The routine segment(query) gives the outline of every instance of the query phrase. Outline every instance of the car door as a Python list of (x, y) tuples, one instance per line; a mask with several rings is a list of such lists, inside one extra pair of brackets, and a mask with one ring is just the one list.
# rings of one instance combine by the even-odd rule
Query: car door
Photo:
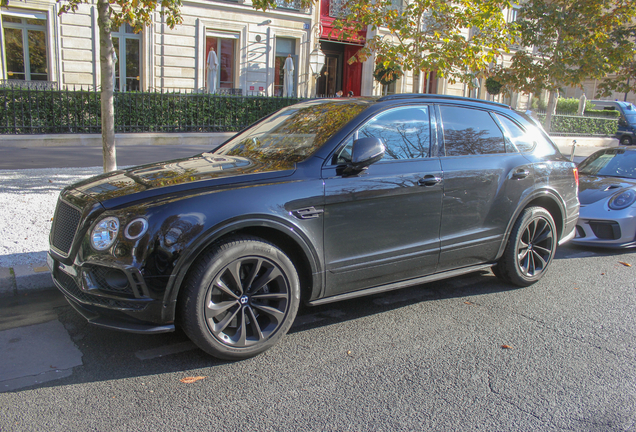
[[(443, 182), (439, 159), (436, 150), (436, 131), (430, 107), (425, 105), (386, 109), (367, 121), (348, 138), (332, 160), (323, 169), (325, 188), (324, 243), (326, 274), (326, 297), (432, 273), (436, 270), (439, 251), (439, 227)], [(354, 139), (364, 137), (380, 137), (387, 148), (384, 158), (356, 175), (344, 175), (342, 168), (348, 159)]]
[(508, 225), (524, 195), (534, 189), (534, 172), (531, 163), (507, 140), (492, 114), (485, 110), (461, 106), (439, 105), (440, 134), (443, 138), (444, 154), (441, 158), (441, 166), (444, 173), (444, 193), (440, 233), (440, 256), (439, 271), (493, 261), (498, 253)]

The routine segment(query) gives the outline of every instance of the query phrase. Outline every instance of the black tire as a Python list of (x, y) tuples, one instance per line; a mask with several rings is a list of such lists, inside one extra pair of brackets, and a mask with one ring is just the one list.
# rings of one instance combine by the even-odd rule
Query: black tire
[(554, 255), (558, 243), (555, 225), (551, 214), (542, 207), (531, 207), (524, 209), (514, 225), (504, 252), (497, 264), (492, 268), (493, 272), (498, 278), (522, 287), (528, 286), (538, 281), (545, 274)]
[(620, 145), (632, 145), (633, 143), (633, 141), (631, 137), (626, 135), (620, 138)]
[(217, 244), (194, 264), (179, 295), (179, 320), (184, 331), (192, 341), (204, 351), (219, 359), (234, 360), (249, 358), (270, 348), (284, 336), (292, 325), (298, 309), (300, 295), (299, 278), (291, 260), (276, 246), (256, 237), (233, 237)]

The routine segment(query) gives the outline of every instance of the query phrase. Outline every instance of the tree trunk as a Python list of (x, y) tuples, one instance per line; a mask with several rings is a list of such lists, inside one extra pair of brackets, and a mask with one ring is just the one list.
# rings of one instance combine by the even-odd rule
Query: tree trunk
[(546, 117), (544, 123), (544, 128), (548, 134), (551, 130), (552, 116), (556, 113), (557, 99), (558, 90), (550, 90), (549, 94), (548, 103), (546, 110)]
[(111, 20), (109, 12), (109, 0), (98, 0), (97, 4), (98, 12), (98, 21), (100, 36), (100, 59), (101, 81), (101, 114), (102, 136), (103, 158), (103, 166), (104, 172), (112, 171), (117, 169), (115, 140), (114, 123), (114, 89), (113, 76), (114, 64), (113, 60), (114, 54), (114, 49), (111, 34)]
[(415, 77), (414, 75), (413, 88), (413, 93), (420, 93), (422, 85), (421, 76), (422, 78), (422, 71), (417, 71), (417, 75)]

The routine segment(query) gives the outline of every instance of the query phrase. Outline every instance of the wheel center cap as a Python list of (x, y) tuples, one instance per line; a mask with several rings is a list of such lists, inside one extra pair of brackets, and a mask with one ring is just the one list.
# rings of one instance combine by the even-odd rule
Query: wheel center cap
[(246, 305), (248, 302), (248, 297), (246, 295), (242, 295), (244, 296), (240, 297), (240, 301), (241, 305)]

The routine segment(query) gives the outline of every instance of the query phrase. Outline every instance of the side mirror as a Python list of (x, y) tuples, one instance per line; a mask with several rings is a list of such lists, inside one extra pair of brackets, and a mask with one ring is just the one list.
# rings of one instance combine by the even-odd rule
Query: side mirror
[(360, 171), (366, 168), (372, 164), (382, 159), (385, 153), (385, 146), (383, 143), (382, 139), (375, 137), (366, 137), (354, 141), (352, 147), (351, 162), (347, 168), (347, 172)]

